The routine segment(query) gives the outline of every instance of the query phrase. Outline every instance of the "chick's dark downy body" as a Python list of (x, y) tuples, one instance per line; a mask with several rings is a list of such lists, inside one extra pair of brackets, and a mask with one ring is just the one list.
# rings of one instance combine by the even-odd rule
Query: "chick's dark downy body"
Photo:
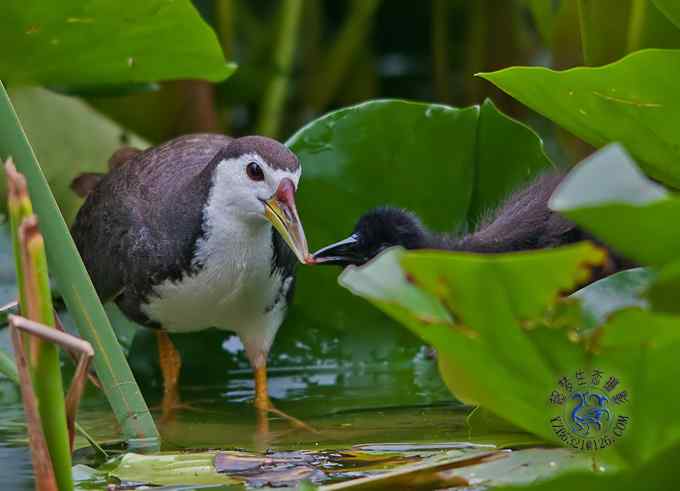
[[(409, 249), (433, 249), (482, 253), (497, 253), (550, 248), (586, 240), (597, 241), (588, 233), (548, 207), (548, 201), (565, 175), (558, 172), (549, 172), (541, 175), (527, 185), (510, 194), (497, 209), (483, 217), (476, 229), (468, 234), (439, 233), (428, 230), (413, 212), (391, 207), (380, 207), (366, 213), (358, 220), (353, 233), (349, 238), (319, 250), (313, 255), (319, 264), (356, 265), (362, 264), (371, 259), (388, 247), (399, 246)], [(632, 266), (630, 262), (612, 253), (608, 270)]]

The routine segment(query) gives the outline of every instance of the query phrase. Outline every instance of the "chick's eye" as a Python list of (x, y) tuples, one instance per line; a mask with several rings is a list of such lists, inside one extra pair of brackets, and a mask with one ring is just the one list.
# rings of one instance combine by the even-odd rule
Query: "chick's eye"
[(264, 176), (263, 172), (261, 168), (258, 164), (254, 162), (250, 162), (246, 168), (246, 172), (249, 178), (254, 181), (264, 181)]

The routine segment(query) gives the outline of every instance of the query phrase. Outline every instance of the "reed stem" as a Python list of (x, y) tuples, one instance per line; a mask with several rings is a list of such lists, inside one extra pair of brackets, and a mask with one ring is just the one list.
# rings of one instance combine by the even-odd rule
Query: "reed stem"
[(298, 35), (302, 6), (302, 0), (285, 0), (281, 5), (279, 33), (276, 42), (274, 64), (275, 68), (262, 105), (258, 126), (258, 134), (275, 138), (279, 135), (288, 89), (290, 77)]
[(380, 4), (380, 0), (355, 0), (351, 5), (351, 10), (344, 24), (325, 57), (326, 61), (322, 67), (315, 83), (307, 98), (307, 113), (316, 114), (324, 109), (331, 101), (350, 68), (351, 64), (367, 37), (373, 16)]

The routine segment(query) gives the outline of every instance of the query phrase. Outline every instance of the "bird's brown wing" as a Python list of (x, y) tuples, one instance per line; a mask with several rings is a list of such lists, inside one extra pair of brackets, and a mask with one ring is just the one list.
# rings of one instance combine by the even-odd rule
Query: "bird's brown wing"
[[(104, 302), (110, 300), (120, 293), (125, 285), (125, 258), (129, 249), (129, 237), (136, 232), (133, 223), (137, 221), (133, 216), (134, 210), (130, 208), (128, 199), (123, 196), (111, 196), (107, 193), (113, 187), (102, 178), (98, 186), (91, 192), (78, 213), (72, 229), (72, 235), (97, 292)], [(102, 184), (107, 184), (100, 190)]]
[(214, 164), (230, 139), (220, 135), (188, 135), (132, 156), (125, 165), (114, 167), (101, 181), (89, 196), (77, 215), (72, 231), (75, 242), (98, 293), (104, 301), (111, 300), (123, 292), (137, 300), (146, 295), (152, 285), (168, 278), (179, 278), (191, 265), (193, 245), (201, 233), (203, 207), (208, 194), (212, 173), (202, 171)]

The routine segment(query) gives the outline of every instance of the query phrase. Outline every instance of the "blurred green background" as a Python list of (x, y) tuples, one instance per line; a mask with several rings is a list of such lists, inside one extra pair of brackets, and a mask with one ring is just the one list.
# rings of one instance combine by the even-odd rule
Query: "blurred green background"
[[(274, 135), (283, 139), (312, 119), (330, 110), (374, 98), (399, 98), (464, 106), (478, 103), (490, 96), (503, 112), (521, 118), (529, 118), (526, 108), (473, 74), (515, 65), (543, 65), (561, 68), (583, 64), (580, 45), (576, 1), (465, 0), (436, 0), (421, 2), (367, 0), (361, 1), (303, 0), (285, 109)], [(120, 97), (91, 96), (88, 102), (149, 141), (158, 142), (189, 131), (221, 131), (230, 134), (256, 133), (267, 85), (281, 71), (273, 58), (279, 39), (279, 24), (286, 2), (275, 1), (195, 0), (195, 4), (203, 17), (215, 30), (227, 59), (235, 61), (240, 66), (233, 76), (221, 83), (182, 81), (161, 84), (159, 91)]]
[[(300, 155), (304, 166), (298, 204), (312, 249), (348, 234), (359, 213), (382, 202), (412, 208), (434, 229), (467, 230), (510, 189), (549, 164), (570, 166), (594, 149), (474, 74), (522, 65), (562, 68), (604, 65), (642, 48), (680, 48), (680, 8), (675, 0), (344, 0), (135, 0), (44, 3), (7, 0), (0, 6), (0, 43), (7, 48), (0, 60), (0, 74), (67, 221), (72, 220), (81, 202), (68, 185), (81, 172), (105, 170), (108, 156), (123, 143), (144, 147), (190, 132), (220, 132), (236, 136), (258, 133), (284, 140)], [(367, 433), (346, 434), (346, 438), (413, 438), (393, 432), (404, 421), (425, 425), (416, 431), (428, 438), (454, 438), (440, 429), (452, 420), (449, 413), (430, 418), (412, 411), (412, 407), (448, 407), (453, 398), (441, 382), (431, 351), (410, 333), (362, 299), (337, 286), (338, 269), (300, 268), (299, 291), (270, 356), (271, 393), (283, 408), (299, 417), (336, 416), (369, 408), (378, 411), (356, 425)], [(249, 441), (251, 428), (243, 403), (253, 396), (250, 370), (237, 338), (224, 332), (210, 331), (174, 338), (185, 360), (180, 383), (185, 399), (216, 410), (209, 417), (200, 412), (188, 417), (195, 427), (175, 426), (170, 441), (177, 446), (216, 445)], [(155, 340), (151, 332), (131, 326), (114, 308), (110, 316), (145, 395), (153, 404), (161, 392)], [(18, 392), (8, 381), (0, 378), (0, 462), (7, 443), (23, 445)], [(100, 436), (117, 436), (105, 400), (91, 390), (81, 418)], [(16, 297), (9, 241), (4, 226), (0, 240), (0, 305)], [(527, 124), (541, 136), (549, 160), (531, 130), (500, 113)], [(392, 420), (382, 418), (388, 408), (408, 411)], [(21, 464), (17, 479), (27, 487), (27, 461)], [(404, 99), (412, 102), (375, 102), (346, 109), (373, 99)], [(0, 331), (0, 345), (7, 350), (7, 331)]]
[[(109, 8), (110, 33), (89, 51), (87, 45), (81, 46), (75, 68), (58, 70), (62, 61), (40, 52), (31, 59), (15, 54), (15, 65), (6, 64), (5, 71), (24, 63), (24, 71), (4, 77), (18, 113), (68, 221), (72, 219), (81, 201), (68, 187), (79, 172), (105, 169), (108, 156), (121, 144), (147, 146), (190, 132), (221, 132), (232, 135), (264, 133), (284, 141), (304, 125), (330, 111), (372, 99), (395, 98), (465, 107), (491, 98), (499, 111), (525, 122), (538, 131), (553, 162), (569, 166), (593, 149), (473, 74), (518, 65), (539, 65), (561, 69), (586, 64), (604, 64), (638, 48), (680, 46), (679, 32), (657, 7), (660, 2), (645, 0), (582, 2), (575, 0), (435, 0), (424, 2), (365, 0), (195, 0), (194, 6), (215, 35), (201, 28), (199, 20), (185, 2), (120, 3), (120, 11), (101, 1), (86, 7), (73, 3), (66, 25), (87, 28), (89, 7), (97, 14)], [(470, 228), (481, 211), (497, 203), (499, 191), (466, 215), (440, 205), (459, 203), (456, 193), (467, 185), (450, 181), (449, 171), (462, 150), (456, 132), (446, 139), (447, 123), (439, 128), (443, 135), (426, 142), (391, 174), (388, 159), (381, 163), (360, 161), (341, 169), (307, 165), (301, 187), (300, 208), (312, 249), (346, 234), (362, 208), (383, 203), (414, 207), (430, 225), (441, 229)], [(376, 310), (337, 286), (335, 270), (305, 271), (299, 279), (300, 292), (272, 350), (271, 363), (274, 368), (315, 367), (391, 363), (409, 366), (415, 358), (427, 355), (420, 343)], [(231, 368), (247, 369), (247, 363), (228, 334), (209, 331), (197, 336), (176, 337), (185, 361), (182, 383), (227, 383)], [(149, 332), (140, 329), (131, 344), (131, 363), (142, 385), (158, 383), (155, 345)], [(148, 43), (148, 53), (124, 59), (138, 78), (129, 81), (118, 77), (115, 66), (96, 56), (124, 55), (127, 44)], [(219, 43), (226, 59), (239, 65), (232, 75), (233, 66), (221, 66), (215, 50), (196, 51), (194, 66), (181, 50), (184, 41), (189, 47)], [(408, 189), (429, 185), (418, 181), (419, 173), (431, 183), (441, 175), (438, 194), (428, 201), (407, 197)], [(13, 297), (11, 263), (3, 262), (3, 301)], [(579, 8), (593, 9), (594, 23), (602, 16), (596, 30), (579, 25)], [(597, 41), (585, 60), (580, 37), (581, 29)], [(500, 165), (512, 141), (491, 142)], [(369, 200), (350, 202), (351, 193), (375, 189)], [(134, 337), (123, 319), (116, 316), (115, 324), (128, 340)], [(21, 2), (9, 2), (10, 18), (23, 16)], [(315, 151), (298, 140), (294, 147), (314, 161)], [(150, 28), (162, 13), (175, 23)], [(38, 27), (30, 26), (21, 36), (43, 35)], [(200, 74), (203, 79), (177, 79), (177, 73)], [(525, 178), (540, 167), (528, 163)], [(333, 197), (346, 198), (332, 203), (317, 204)], [(314, 210), (335, 210), (329, 218)], [(86, 41), (72, 33), (74, 46)], [(387, 142), (389, 135), (375, 134), (374, 138)], [(58, 36), (47, 41), (58, 49)]]

